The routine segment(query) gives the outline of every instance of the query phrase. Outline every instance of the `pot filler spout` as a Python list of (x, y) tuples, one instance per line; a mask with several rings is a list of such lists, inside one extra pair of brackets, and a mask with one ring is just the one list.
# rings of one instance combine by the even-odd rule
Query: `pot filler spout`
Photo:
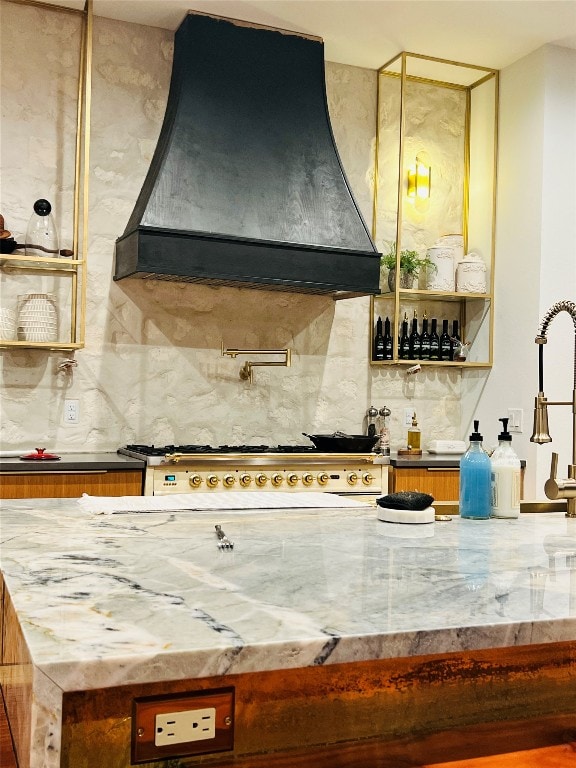
[(354, 199), (334, 142), (326, 101), (323, 42), (317, 38), (190, 11), (176, 32), (172, 77), (164, 121), (152, 162), (126, 229), (116, 242), (115, 280), (136, 277), (332, 295), (336, 298), (379, 293), (380, 256)]

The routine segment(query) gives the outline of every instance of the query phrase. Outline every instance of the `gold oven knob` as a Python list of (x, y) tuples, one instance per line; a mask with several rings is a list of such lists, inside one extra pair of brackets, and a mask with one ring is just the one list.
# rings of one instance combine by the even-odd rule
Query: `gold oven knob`
[(211, 474), (207, 476), (206, 482), (207, 486), (211, 488), (215, 488), (218, 484), (219, 483), (219, 479), (216, 475), (212, 474)]
[(284, 479), (281, 473), (274, 473), (271, 478), (271, 482), (274, 487), (278, 487), (282, 485)]
[(312, 474), (310, 473), (304, 473), (302, 477), (302, 481), (305, 486), (311, 486), (313, 482), (314, 479)]
[(236, 480), (234, 476), (230, 474), (226, 474), (223, 478), (223, 485), (227, 488), (232, 488)]
[(366, 472), (362, 474), (362, 483), (365, 485), (371, 485), (374, 479), (373, 475), (370, 472)]
[(347, 477), (347, 481), (349, 485), (354, 485), (356, 484), (358, 480), (358, 476), (356, 472), (350, 472)]
[(246, 473), (242, 473), (239, 480), (241, 486), (245, 488), (246, 487), (250, 486), (252, 479), (250, 475)]
[(189, 477), (189, 483), (191, 487), (196, 488), (200, 487), (202, 483), (202, 479), (200, 475), (196, 474), (194, 474)]
[(266, 474), (262, 473), (258, 473), (255, 478), (255, 482), (258, 487), (262, 487), (266, 485), (268, 478)]
[(292, 487), (296, 486), (298, 482), (298, 476), (295, 472), (290, 472), (287, 476), (287, 484)]
[(326, 486), (329, 480), (329, 475), (325, 472), (320, 472), (317, 477), (317, 481), (320, 486)]

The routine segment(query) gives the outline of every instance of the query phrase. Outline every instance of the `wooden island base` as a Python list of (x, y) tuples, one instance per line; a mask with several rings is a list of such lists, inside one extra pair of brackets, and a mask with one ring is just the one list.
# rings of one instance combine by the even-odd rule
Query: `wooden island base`
[(130, 767), (131, 710), (134, 697), (235, 686), (235, 751), (199, 757), (143, 764), (168, 768), (200, 765), (215, 768), (417, 768), (437, 768), (450, 761), (450, 768), (554, 768), (576, 765), (576, 642), (544, 645), (323, 666), (290, 670), (244, 674), (64, 694), (62, 759), (60, 768), (126, 768)]

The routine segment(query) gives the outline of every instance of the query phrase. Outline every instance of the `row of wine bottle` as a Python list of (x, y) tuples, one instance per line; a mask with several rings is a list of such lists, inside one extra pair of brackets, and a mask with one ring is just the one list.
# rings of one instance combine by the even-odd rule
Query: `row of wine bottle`
[[(430, 330), (428, 324), (428, 319), (425, 312), (422, 322), (421, 333), (418, 329), (418, 318), (415, 310), (410, 332), (408, 318), (405, 312), (401, 332), (398, 338), (398, 360), (427, 360), (445, 362), (453, 361), (460, 345), (459, 326), (458, 320), (452, 320), (452, 334), (448, 332), (449, 323), (447, 319), (442, 320), (442, 332), (438, 334), (438, 320), (432, 317)], [(392, 360), (394, 353), (394, 343), (391, 333), (391, 323), (388, 317), (382, 323), (382, 318), (378, 317), (373, 349), (373, 360), (378, 361)]]

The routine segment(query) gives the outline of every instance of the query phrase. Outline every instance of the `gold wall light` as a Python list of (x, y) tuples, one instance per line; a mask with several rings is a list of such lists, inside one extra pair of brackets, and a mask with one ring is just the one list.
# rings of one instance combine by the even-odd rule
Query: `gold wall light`
[(407, 184), (407, 197), (414, 201), (415, 206), (423, 211), (428, 205), (431, 192), (431, 167), (428, 154), (424, 151), (421, 151), (416, 154), (415, 163), (408, 169)]

